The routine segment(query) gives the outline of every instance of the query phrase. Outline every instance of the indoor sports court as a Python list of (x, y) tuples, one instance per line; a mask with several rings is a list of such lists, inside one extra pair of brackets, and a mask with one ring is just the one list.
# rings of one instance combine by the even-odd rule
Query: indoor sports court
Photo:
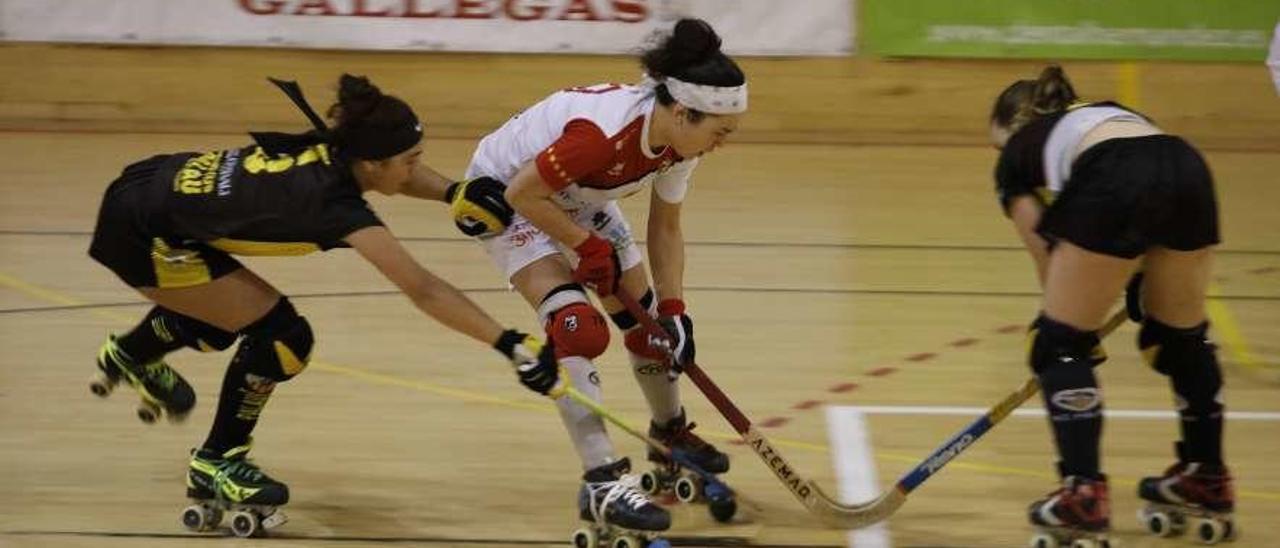
[[(122, 389), (102, 400), (87, 389), (105, 335), (128, 330), (151, 305), (86, 254), (103, 190), (125, 165), (157, 153), (244, 146), (249, 130), (300, 131), (308, 123), (265, 78), (297, 79), (317, 108), (332, 101), (334, 79), (343, 72), (367, 75), (414, 107), (425, 127), (424, 161), (448, 177), (462, 177), (478, 138), (555, 89), (582, 84), (635, 81), (640, 70), (633, 56), (610, 52), (443, 51), (253, 43), (187, 44), (170, 34), (160, 43), (22, 38), (12, 31), (39, 1), (0, 6), (0, 68), (0, 379), (0, 546), (166, 547), (191, 546), (570, 546), (580, 468), (551, 402), (522, 388), (502, 359), (420, 314), (395, 287), (350, 249), (293, 257), (240, 257), (243, 263), (290, 297), (318, 334), (308, 373), (278, 387), (254, 434), (253, 459), (289, 485), (288, 521), (264, 538), (236, 539), (226, 532), (192, 533), (182, 527), (184, 465), (210, 424), (229, 353), (176, 352), (166, 359), (195, 387), (199, 403), (184, 423), (143, 424), (135, 418), (136, 394)], [(1114, 58), (986, 54), (899, 56), (876, 53), (868, 6), (850, 5), (846, 38), (854, 51), (773, 55), (736, 54), (731, 31), (721, 35), (750, 82), (751, 107), (727, 145), (702, 159), (684, 205), (685, 297), (697, 331), (699, 365), (797, 472), (844, 502), (863, 502), (884, 491), (956, 433), (1027, 380), (1026, 333), (1041, 296), (1030, 259), (996, 201), (987, 122), (994, 96), (1017, 78), (1033, 78), (1048, 61), (1060, 62), (1085, 100), (1117, 100), (1199, 147), (1214, 174), (1223, 240), (1216, 253), (1207, 311), (1226, 388), (1225, 457), (1235, 479), (1237, 547), (1280, 546), (1280, 256), (1280, 97), (1263, 60), (1280, 7), (1260, 26), (1266, 44), (1230, 59)], [(669, 503), (673, 524), (664, 537), (676, 546), (867, 547), (1025, 547), (1032, 533), (1025, 508), (1055, 486), (1053, 439), (1038, 395), (940, 469), (884, 523), (855, 531), (829, 527), (807, 512), (690, 381), (680, 379), (683, 401), (700, 434), (730, 455), (733, 469), (721, 478), (737, 493), (737, 513), (728, 524), (713, 520), (704, 504)], [(1179, 425), (1167, 378), (1147, 368), (1134, 345), (1139, 326), (1126, 322), (1102, 341), (1110, 359), (1096, 370), (1107, 399), (1102, 464), (1111, 481), (1112, 540), (1132, 548), (1194, 546), (1194, 535), (1157, 539), (1137, 521), (1136, 481), (1170, 465)], [(540, 334), (537, 318), (492, 267), (481, 248), (456, 230), (444, 203), (365, 195), (410, 253), (505, 324)], [(597, 362), (608, 410), (641, 429), (649, 416), (616, 331), (613, 345)], [(610, 427), (617, 450), (644, 471), (644, 443)], [(644, 240), (647, 199), (620, 201), (639, 238)], [(694, 0), (676, 6), (719, 23)], [(111, 2), (101, 0), (102, 21), (113, 21)], [(618, 2), (654, 11), (659, 2)], [(772, 2), (794, 13), (802, 3)]]

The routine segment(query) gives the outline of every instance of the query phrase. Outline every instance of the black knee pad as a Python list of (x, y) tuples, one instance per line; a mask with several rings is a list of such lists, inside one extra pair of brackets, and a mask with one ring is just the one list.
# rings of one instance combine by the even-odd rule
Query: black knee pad
[(239, 336), (235, 333), (227, 331), (196, 319), (156, 305), (149, 313), (147, 319), (152, 330), (162, 339), (203, 352), (223, 351), (233, 345)]
[(241, 331), (244, 337), (234, 359), (243, 361), (247, 372), (279, 382), (288, 380), (302, 372), (308, 363), (314, 343), (313, 333), (308, 321), (298, 314), (287, 298), (282, 297), (268, 313)]
[(1138, 345), (1144, 360), (1155, 370), (1171, 379), (1174, 389), (1181, 401), (1179, 406), (1183, 411), (1198, 415), (1207, 415), (1220, 412), (1222, 406), (1217, 398), (1223, 383), (1219, 364), (1216, 358), (1216, 347), (1207, 338), (1208, 322), (1186, 329), (1175, 328), (1147, 316), (1138, 335)]
[(1057, 363), (1072, 364), (1077, 363), (1086, 364), (1090, 367), (1101, 365), (1107, 358), (1096, 332), (1086, 332), (1056, 321), (1041, 314), (1033, 321), (1028, 334), (1028, 364), (1037, 376), (1049, 365)]
[[(616, 313), (611, 314), (610, 317), (613, 322), (622, 332), (626, 332), (640, 323), (629, 311), (624, 309)], [(650, 287), (638, 300), (641, 308), (652, 314), (656, 309), (654, 308), (655, 296), (653, 291)]]

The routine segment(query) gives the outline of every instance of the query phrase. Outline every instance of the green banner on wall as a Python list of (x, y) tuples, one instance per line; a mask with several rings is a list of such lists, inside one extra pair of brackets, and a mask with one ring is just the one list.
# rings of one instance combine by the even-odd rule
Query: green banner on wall
[(859, 0), (863, 51), (882, 56), (1064, 58), (1074, 59), (1151, 59), (1263, 61), (1280, 12), (1280, 0)]

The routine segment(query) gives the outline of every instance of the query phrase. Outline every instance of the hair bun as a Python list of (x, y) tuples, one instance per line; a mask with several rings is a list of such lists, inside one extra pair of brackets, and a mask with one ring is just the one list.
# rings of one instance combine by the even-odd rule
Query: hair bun
[(338, 89), (338, 102), (346, 113), (358, 117), (368, 113), (374, 109), (383, 95), (379, 88), (370, 82), (369, 78), (362, 76), (356, 76), (344, 73), (340, 78)]
[(714, 55), (720, 51), (721, 40), (712, 27), (705, 20), (690, 18), (686, 18), (678, 21), (674, 28), (668, 47), (672, 52), (682, 57), (689, 63), (697, 63)]

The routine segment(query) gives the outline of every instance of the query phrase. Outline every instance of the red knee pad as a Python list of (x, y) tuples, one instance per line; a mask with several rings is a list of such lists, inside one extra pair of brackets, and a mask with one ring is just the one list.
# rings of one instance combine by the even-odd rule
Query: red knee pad
[(668, 357), (664, 351), (649, 346), (649, 340), (648, 333), (644, 327), (636, 327), (627, 332), (624, 337), (625, 347), (632, 353), (643, 358), (658, 360), (664, 360)]
[(605, 317), (593, 307), (586, 303), (571, 303), (553, 313), (546, 326), (547, 335), (554, 343), (557, 357), (577, 356), (592, 359), (602, 355), (608, 347), (610, 336)]

